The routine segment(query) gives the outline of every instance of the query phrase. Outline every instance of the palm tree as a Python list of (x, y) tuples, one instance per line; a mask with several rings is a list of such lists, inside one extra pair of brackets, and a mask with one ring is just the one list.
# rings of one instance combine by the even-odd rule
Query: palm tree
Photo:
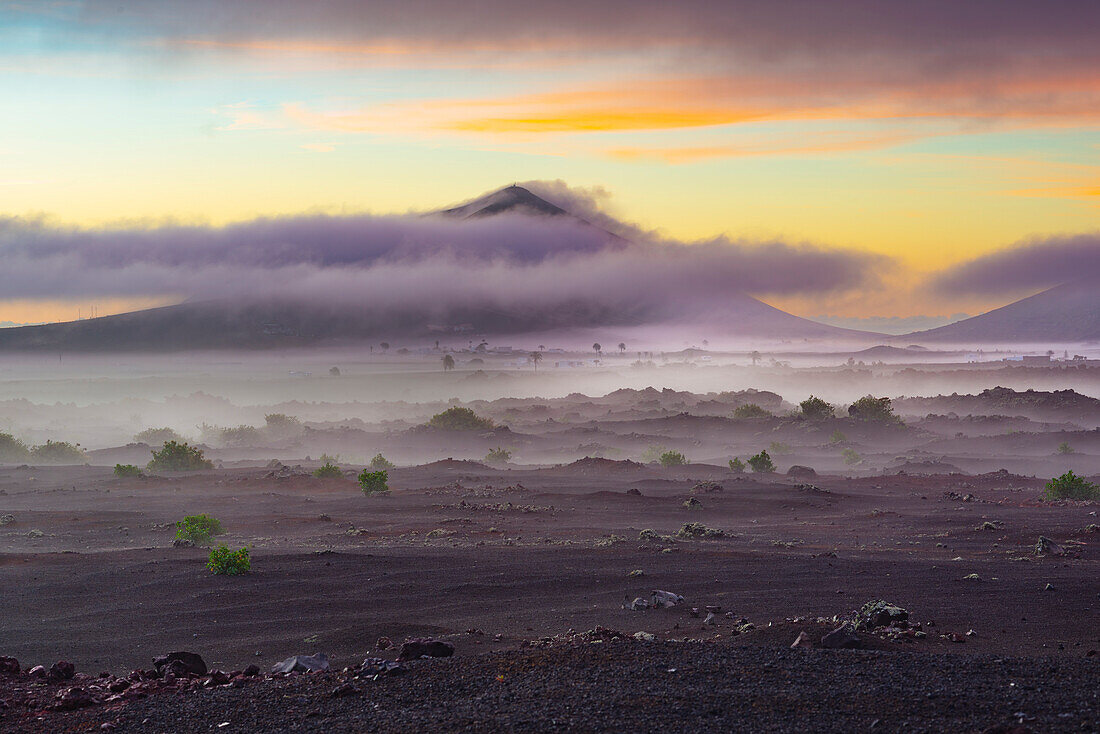
[(592, 347), (597, 354), (598, 355), (600, 355), (602, 348), (602, 346), (598, 343), (594, 343)]
[(540, 352), (545, 351), (546, 351), (546, 346), (542, 344), (540, 344), (539, 346), (538, 344), (538, 349)]
[(455, 362), (453, 356), (447, 353), (442, 359), (443, 368), (445, 372), (448, 371), (453, 370), (455, 366)]
[(535, 372), (537, 372), (537, 366), (539, 362), (543, 360), (543, 356), (540, 352), (536, 351), (529, 354), (529, 360), (533, 363)]
[(621, 342), (618, 344), (618, 348), (621, 354), (625, 353), (626, 349), (626, 347), (625, 343)]

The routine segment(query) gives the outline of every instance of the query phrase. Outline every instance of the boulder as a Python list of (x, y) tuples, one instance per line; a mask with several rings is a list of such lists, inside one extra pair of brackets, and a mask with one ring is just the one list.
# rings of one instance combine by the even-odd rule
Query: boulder
[(881, 600), (867, 602), (861, 609), (857, 618), (857, 625), (858, 629), (873, 630), (883, 627), (896, 626), (905, 626), (908, 620), (909, 614), (904, 608)]
[(1036, 555), (1043, 555), (1064, 556), (1064, 550), (1058, 543), (1044, 536), (1040, 536), (1036, 545), (1035, 550)]
[(428, 638), (411, 638), (402, 644), (398, 657), (399, 661), (415, 660), (424, 657), (450, 657), (455, 653), (453, 644)]
[(54, 708), (58, 710), (73, 710), (93, 705), (95, 701), (90, 693), (81, 687), (73, 687), (58, 693), (55, 701)]
[(51, 666), (46, 675), (47, 679), (51, 682), (59, 682), (71, 680), (75, 674), (75, 667), (73, 663), (61, 660)]
[(808, 648), (812, 648), (813, 644), (811, 638), (805, 631), (801, 631), (795, 640), (791, 645), (791, 649)]
[(153, 660), (154, 666), (161, 674), (170, 673), (177, 677), (200, 676), (207, 675), (208, 671), (207, 665), (201, 656), (195, 653), (183, 651), (177, 651)]
[(366, 658), (360, 666), (360, 675), (377, 677), (389, 675), (397, 675), (405, 672), (405, 668), (400, 663), (387, 660), (383, 658)]
[(272, 671), (274, 673), (307, 672), (322, 671), (329, 669), (328, 655), (322, 652), (309, 656), (299, 655), (293, 656), (273, 666)]
[(684, 596), (662, 590), (654, 589), (651, 594), (650, 605), (655, 608), (674, 607), (684, 602)]
[(785, 474), (790, 477), (796, 477), (800, 478), (815, 477), (817, 476), (816, 471), (810, 467), (799, 465), (792, 465)]
[(16, 674), (20, 672), (20, 664), (16, 658), (7, 656), (0, 656), (0, 673), (5, 673)]
[(828, 633), (821, 638), (821, 646), (830, 649), (856, 648), (860, 647), (861, 641), (859, 637), (850, 623), (845, 623), (838, 628)]

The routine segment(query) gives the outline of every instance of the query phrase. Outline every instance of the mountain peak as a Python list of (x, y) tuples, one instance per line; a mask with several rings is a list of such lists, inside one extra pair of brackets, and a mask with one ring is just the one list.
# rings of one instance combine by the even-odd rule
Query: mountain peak
[(555, 216), (570, 215), (565, 210), (536, 195), (526, 188), (513, 184), (456, 207), (442, 211), (441, 214), (464, 219), (486, 217), (506, 213), (515, 213), (540, 216)]

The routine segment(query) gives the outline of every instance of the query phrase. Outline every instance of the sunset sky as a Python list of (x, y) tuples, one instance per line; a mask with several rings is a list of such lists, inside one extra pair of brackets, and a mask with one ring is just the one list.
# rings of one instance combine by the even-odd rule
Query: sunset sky
[[(691, 243), (721, 237), (740, 243), (786, 243), (878, 255), (875, 287), (758, 295), (804, 316), (906, 316), (980, 312), (1097, 266), (1100, 224), (1100, 4), (1093, 2), (643, 2), (388, 1), (378, 2), (29, 2), (0, 2), (0, 233), (28, 220), (68, 229), (139, 228), (172, 222), (218, 226), (263, 216), (385, 214), (438, 209), (517, 181), (561, 181), (583, 192), (611, 215), (672, 241)], [(95, 302), (102, 314), (171, 300), (185, 294), (115, 292), (105, 284), (80, 292), (0, 294), (0, 323), (66, 319)], [(996, 288), (934, 288), (931, 280), (979, 258), (996, 265), (1005, 248), (1049, 247), (1057, 266)]]

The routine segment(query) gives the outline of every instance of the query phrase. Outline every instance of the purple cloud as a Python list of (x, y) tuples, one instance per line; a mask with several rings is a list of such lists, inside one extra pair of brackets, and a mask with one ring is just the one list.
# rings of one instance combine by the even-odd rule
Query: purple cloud
[(1082, 280), (1096, 279), (1100, 274), (1100, 232), (1082, 234), (1031, 239), (1009, 248), (976, 258), (935, 277), (931, 283), (936, 291), (946, 294), (970, 293), (987, 294), (1002, 294), (1007, 292), (1043, 289), (1065, 283)]

